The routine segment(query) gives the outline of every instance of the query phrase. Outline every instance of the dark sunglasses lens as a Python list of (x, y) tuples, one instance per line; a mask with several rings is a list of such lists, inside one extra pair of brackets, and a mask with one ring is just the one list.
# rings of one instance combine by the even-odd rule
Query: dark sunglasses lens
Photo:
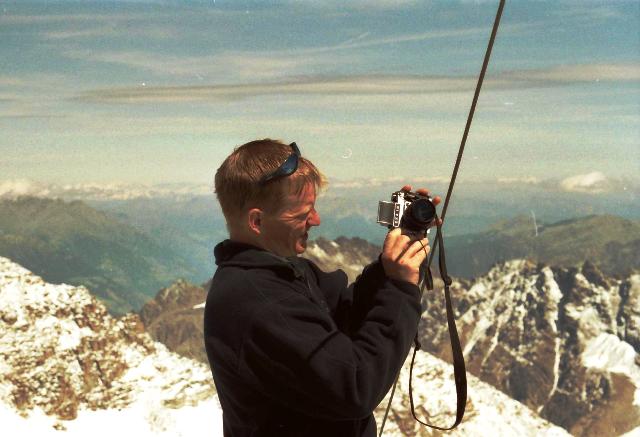
[(281, 165), (279, 173), (283, 175), (289, 175), (293, 173), (294, 173), (298, 166), (298, 155), (294, 154), (291, 154), (283, 164)]

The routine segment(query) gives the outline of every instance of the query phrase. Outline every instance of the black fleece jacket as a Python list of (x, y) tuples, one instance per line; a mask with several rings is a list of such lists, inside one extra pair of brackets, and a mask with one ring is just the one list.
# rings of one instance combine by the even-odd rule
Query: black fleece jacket
[(214, 253), (218, 267), (213, 278), (206, 302), (204, 321), (205, 347), (222, 408), (225, 437), (250, 436), (376, 436), (376, 425), (372, 413), (390, 388), (410, 348), (420, 316), (419, 288), (412, 283), (387, 278), (379, 261), (369, 264), (353, 285), (348, 287), (346, 274), (341, 270), (326, 274), (310, 261), (298, 257), (284, 258), (254, 246), (226, 240), (216, 246)]

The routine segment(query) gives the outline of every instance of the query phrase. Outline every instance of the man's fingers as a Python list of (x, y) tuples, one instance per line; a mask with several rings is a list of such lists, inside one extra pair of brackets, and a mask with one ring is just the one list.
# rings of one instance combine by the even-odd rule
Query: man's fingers
[(424, 239), (415, 241), (410, 245), (405, 254), (410, 257), (418, 256), (422, 255), (423, 260), (428, 254), (430, 250), (429, 243), (427, 238)]
[(396, 259), (400, 253), (404, 250), (405, 242), (407, 237), (403, 237), (402, 233), (402, 229), (398, 227), (399, 228), (395, 228), (388, 232), (384, 245), (384, 252), (388, 253), (392, 259)]

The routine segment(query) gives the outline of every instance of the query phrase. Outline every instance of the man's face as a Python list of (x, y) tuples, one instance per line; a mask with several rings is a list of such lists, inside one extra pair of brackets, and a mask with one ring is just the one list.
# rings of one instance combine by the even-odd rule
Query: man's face
[(299, 195), (291, 194), (286, 198), (282, 209), (274, 214), (265, 213), (263, 217), (262, 232), (264, 248), (282, 256), (293, 256), (305, 252), (308, 236), (308, 232), (311, 227), (320, 225), (320, 217), (314, 206), (316, 198), (315, 187), (308, 184)]

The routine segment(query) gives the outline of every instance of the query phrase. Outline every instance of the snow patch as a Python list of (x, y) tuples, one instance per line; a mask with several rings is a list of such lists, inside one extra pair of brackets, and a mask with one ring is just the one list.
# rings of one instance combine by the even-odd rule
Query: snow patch
[(634, 382), (636, 389), (634, 400), (634, 405), (640, 406), (640, 367), (636, 363), (636, 353), (633, 346), (621, 340), (615, 335), (606, 333), (602, 333), (588, 343), (582, 355), (582, 361), (585, 367), (626, 375)]
[(64, 437), (111, 437), (115, 435), (145, 437), (184, 437), (201, 435), (222, 436), (222, 412), (217, 395), (207, 400), (201, 402), (196, 406), (186, 406), (178, 409), (166, 408), (157, 401), (139, 401), (123, 409), (91, 410), (79, 410), (77, 419), (70, 421), (62, 421), (47, 415), (39, 409), (34, 409), (26, 418), (10, 407), (0, 403), (0, 424), (8, 437), (27, 435), (43, 437), (55, 436)]

